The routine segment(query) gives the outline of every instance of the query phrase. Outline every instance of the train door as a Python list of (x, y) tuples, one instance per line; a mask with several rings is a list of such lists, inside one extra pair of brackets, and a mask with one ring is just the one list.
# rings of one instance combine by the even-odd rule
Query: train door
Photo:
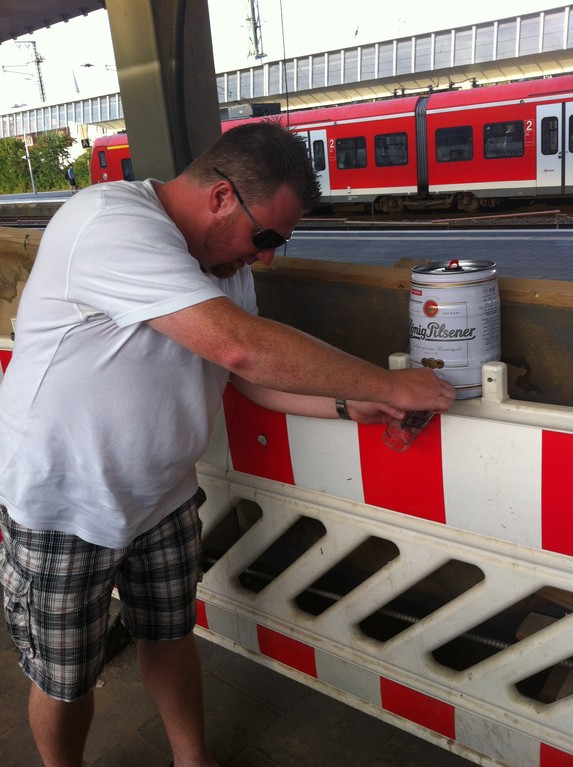
[(566, 102), (547, 105), (538, 105), (537, 110), (537, 186), (539, 195), (548, 194), (573, 194), (573, 102)]
[(331, 202), (330, 192), (331, 193), (328, 161), (327, 140), (326, 130), (322, 129), (321, 130), (301, 131), (299, 133), (304, 139), (321, 187), (321, 202), (326, 203)]

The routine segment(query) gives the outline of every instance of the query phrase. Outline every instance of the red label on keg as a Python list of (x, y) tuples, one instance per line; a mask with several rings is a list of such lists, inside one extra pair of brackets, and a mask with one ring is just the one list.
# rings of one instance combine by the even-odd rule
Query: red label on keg
[(423, 311), (425, 315), (429, 317), (433, 317), (437, 315), (439, 310), (439, 306), (435, 300), (429, 299), (424, 303), (423, 307)]
[(419, 296), (420, 295), (422, 295), (422, 290), (413, 288), (411, 290), (411, 294)]

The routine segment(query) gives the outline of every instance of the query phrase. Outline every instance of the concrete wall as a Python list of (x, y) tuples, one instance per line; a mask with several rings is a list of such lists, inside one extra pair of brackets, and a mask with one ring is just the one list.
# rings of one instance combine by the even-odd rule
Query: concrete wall
[(10, 336), (12, 329), (11, 319), (15, 319), (22, 291), (33, 264), (41, 237), (41, 231), (36, 229), (25, 229), (5, 227), (0, 227), (0, 336)]
[[(390, 353), (408, 350), (408, 335), (410, 268), (371, 267), (277, 257), (271, 267), (255, 267), (255, 276), (261, 314), (297, 327), (347, 351), (384, 366)], [(502, 345), (502, 360), (508, 364), (509, 394), (512, 399), (573, 406), (573, 284), (566, 282), (500, 278)]]
[[(390, 353), (408, 350), (408, 311), (410, 267), (372, 267), (277, 257), (271, 267), (256, 266), (254, 270), (261, 314), (297, 327), (349, 352), (384, 366)], [(510, 397), (517, 400), (571, 406), (573, 399), (573, 283), (500, 278), (502, 341), (502, 360), (508, 364)], [(40, 230), (0, 227), (0, 335), (10, 335), (21, 292), (33, 263), (41, 236)]]

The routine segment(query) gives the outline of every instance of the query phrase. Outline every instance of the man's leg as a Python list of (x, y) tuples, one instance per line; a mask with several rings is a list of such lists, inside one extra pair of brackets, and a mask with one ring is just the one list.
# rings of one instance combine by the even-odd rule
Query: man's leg
[(93, 692), (75, 701), (69, 703), (51, 698), (32, 682), (29, 699), (29, 719), (36, 746), (46, 767), (82, 767), (82, 756), (94, 709), (94, 699)]
[(55, 531), (35, 531), (21, 526), (9, 517), (4, 507), (0, 507), (0, 517), (3, 541), (0, 560), (0, 577), (4, 589), (6, 622), (11, 638), (19, 651), (22, 669), (32, 683), (29, 699), (29, 718), (35, 741), (46, 767), (81, 767), (83, 750), (93, 713), (93, 692), (103, 664), (111, 594), (122, 551), (107, 549), (87, 543), (74, 536)]
[(183, 639), (167, 641), (146, 641), (142, 640), (138, 641), (139, 664), (142, 681), (155, 701), (163, 721), (173, 751), (175, 767), (216, 767), (217, 763), (209, 756), (204, 739), (204, 725), (201, 672), (199, 658), (194, 637), (191, 633)]
[(201, 525), (198, 515), (196, 498), (192, 498), (183, 504), (154, 528), (134, 541), (129, 556), (121, 568), (117, 582), (121, 600), (122, 618), (138, 642), (139, 665), (142, 681), (157, 705), (173, 750), (175, 767), (217, 767), (217, 763), (210, 757), (205, 744), (201, 670), (193, 632), (196, 614), (196, 585), (200, 569), (201, 549)]

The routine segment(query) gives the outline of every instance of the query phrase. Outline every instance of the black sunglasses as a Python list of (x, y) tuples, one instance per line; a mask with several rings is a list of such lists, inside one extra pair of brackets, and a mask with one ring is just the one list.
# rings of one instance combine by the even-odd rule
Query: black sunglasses
[(252, 214), (234, 183), (231, 179), (217, 168), (212, 165), (212, 170), (230, 184), (237, 199), (245, 212), (258, 231), (252, 238), (253, 245), (259, 250), (273, 250), (287, 243), (290, 238), (284, 237), (273, 229), (262, 229)]

